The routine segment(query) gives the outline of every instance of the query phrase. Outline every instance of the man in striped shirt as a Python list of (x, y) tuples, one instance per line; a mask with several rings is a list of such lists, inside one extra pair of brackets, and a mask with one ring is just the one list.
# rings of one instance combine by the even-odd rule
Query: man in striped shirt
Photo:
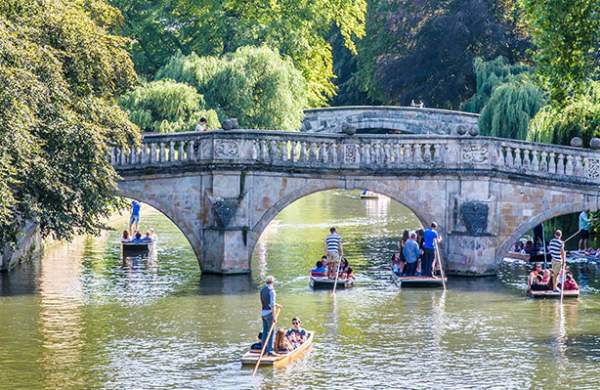
[(330, 233), (325, 239), (325, 253), (327, 257), (328, 261), (328, 277), (333, 279), (337, 270), (338, 263), (342, 255), (343, 257), (343, 251), (342, 238), (337, 232), (335, 227), (330, 228)]
[(558, 282), (559, 282), (558, 277), (561, 270), (566, 257), (564, 246), (564, 243), (561, 238), (562, 234), (561, 230), (556, 230), (554, 234), (554, 238), (550, 241), (549, 245), (549, 252), (552, 260), (553, 282), (553, 287), (556, 291)]

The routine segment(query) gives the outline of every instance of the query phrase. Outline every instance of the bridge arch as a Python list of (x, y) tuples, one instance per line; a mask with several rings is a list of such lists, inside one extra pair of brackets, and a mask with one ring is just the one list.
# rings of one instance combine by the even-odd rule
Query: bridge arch
[(597, 211), (598, 207), (595, 198), (576, 202), (561, 204), (543, 211), (532, 218), (528, 221), (518, 226), (512, 235), (511, 235), (500, 244), (497, 251), (497, 262), (508, 253), (512, 245), (530, 230), (544, 222), (554, 218), (570, 214), (578, 213), (585, 210)]

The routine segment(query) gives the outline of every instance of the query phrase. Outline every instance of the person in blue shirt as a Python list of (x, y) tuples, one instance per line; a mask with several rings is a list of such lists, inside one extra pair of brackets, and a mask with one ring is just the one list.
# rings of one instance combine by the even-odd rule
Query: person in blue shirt
[(411, 232), (408, 240), (404, 243), (402, 251), (406, 262), (404, 269), (404, 276), (415, 276), (416, 271), (417, 267), (417, 262), (420, 255), (420, 249), (418, 244), (416, 241), (417, 236), (415, 232)]
[(431, 225), (431, 227), (425, 230), (423, 236), (423, 251), (424, 249), (422, 264), (421, 275), (427, 277), (433, 277), (433, 272), (432, 267), (435, 256), (436, 244), (440, 242), (441, 238), (437, 231), (438, 225), (434, 221)]
[(590, 221), (587, 210), (585, 210), (580, 213), (579, 217), (579, 221), (580, 239), (578, 245), (579, 250), (584, 251), (588, 249), (588, 241), (590, 234)]
[(265, 351), (265, 355), (277, 356), (277, 354), (273, 351), (274, 347), (274, 332), (271, 333), (268, 342), (266, 339), (272, 326), (276, 323), (276, 319), (274, 316), (274, 309), (282, 306), (276, 303), (276, 293), (273, 285), (275, 279), (271, 276), (267, 276), (264, 287), (260, 291), (260, 299), (262, 308), (261, 313), (263, 329), (261, 342), (264, 347), (266, 343)]
[(323, 261), (317, 261), (316, 264), (315, 269), (314, 267), (311, 271), (311, 273), (316, 274), (321, 274), (325, 275), (327, 272), (327, 267), (324, 266), (322, 262)]
[[(130, 235), (134, 235), (133, 234), (134, 231), (138, 231), (140, 220), (140, 213), (141, 205), (138, 201), (134, 200), (133, 200), (130, 206), (131, 213), (129, 227)], [(132, 228), (134, 225), (136, 229), (132, 230)]]

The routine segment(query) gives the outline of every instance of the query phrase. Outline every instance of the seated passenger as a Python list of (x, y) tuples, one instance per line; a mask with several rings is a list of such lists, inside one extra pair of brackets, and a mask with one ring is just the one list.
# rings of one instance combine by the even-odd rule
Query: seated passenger
[(565, 291), (574, 290), (579, 290), (577, 282), (574, 279), (572, 273), (570, 273), (570, 272), (566, 274), (566, 280), (564, 284), (564, 289)]
[(530, 289), (533, 282), (537, 277), (538, 275), (542, 275), (543, 273), (542, 267), (540, 263), (536, 263), (534, 266), (533, 270), (530, 272), (528, 280), (528, 286)]
[(275, 353), (281, 354), (285, 354), (290, 352), (294, 349), (286, 336), (286, 332), (283, 328), (279, 328), (276, 333), (275, 337), (274, 346)]
[(142, 235), (139, 231), (137, 232), (136, 232), (133, 240), (131, 241), (134, 243), (143, 243), (142, 239)]
[(348, 260), (344, 257), (340, 263), (339, 269), (339, 273), (340, 275), (344, 274), (349, 266), (349, 264)]
[(311, 271), (311, 275), (314, 276), (325, 276), (327, 272), (327, 268), (325, 267), (321, 261), (317, 261), (315, 268), (314, 267)]
[(541, 291), (549, 289), (547, 285), (543, 284), (543, 277), (541, 274), (537, 274), (533, 280), (529, 288), (533, 291)]
[(344, 275), (347, 282), (354, 280), (353, 271), (354, 270), (350, 267), (348, 267)]
[(250, 349), (253, 350), (262, 350), (262, 332), (259, 332), (257, 342), (251, 345)]
[(527, 241), (523, 250), (522, 253), (531, 255), (532, 256), (536, 254), (536, 251), (533, 245), (533, 242), (529, 240), (530, 241)]
[(142, 239), (142, 241), (147, 242), (153, 242), (154, 240), (154, 238), (150, 231), (147, 231)]
[(301, 327), (301, 320), (295, 316), (292, 320), (292, 327), (287, 331), (286, 336), (288, 340), (294, 349), (297, 348), (306, 341), (308, 335), (305, 329)]
[(321, 261), (324, 267), (327, 268), (328, 268), (328, 261), (327, 256), (322, 256), (320, 261)]
[(392, 270), (395, 274), (399, 275), (402, 273), (400, 264), (400, 260), (399, 256), (395, 253), (394, 253), (391, 260), (392, 264)]
[(129, 232), (126, 230), (123, 231), (123, 232), (121, 241), (124, 242), (128, 242), (130, 241)]

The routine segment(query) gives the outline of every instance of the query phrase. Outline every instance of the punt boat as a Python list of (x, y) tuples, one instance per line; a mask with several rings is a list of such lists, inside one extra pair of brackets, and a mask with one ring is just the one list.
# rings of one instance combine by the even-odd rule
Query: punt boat
[[(283, 367), (296, 360), (303, 358), (312, 346), (314, 337), (314, 331), (309, 331), (306, 341), (297, 348), (286, 354), (278, 354), (278, 356), (264, 356), (261, 360), (261, 365), (277, 367)], [(250, 350), (243, 355), (241, 359), (242, 365), (256, 365), (261, 353), (261, 350)]]
[(361, 193), (360, 198), (363, 199), (377, 199), (380, 197), (376, 194), (371, 192), (367, 192), (365, 193)]
[(444, 282), (447, 282), (447, 276), (443, 279), (440, 277), (411, 276), (400, 276), (392, 271), (392, 279), (395, 284), (400, 287), (407, 288), (432, 287), (443, 287)]
[(121, 242), (121, 252), (123, 257), (149, 256), (149, 252), (153, 250), (155, 241), (151, 241), (147, 242)]
[[(333, 289), (333, 285), (335, 284), (335, 280), (329, 278), (325, 276), (322, 277), (318, 276), (314, 276), (310, 276), (309, 286), (314, 289)], [(343, 289), (352, 287), (354, 282), (353, 279), (348, 280), (346, 279), (338, 278), (337, 285), (336, 289)]]
[[(548, 290), (544, 290), (540, 291), (528, 290), (528, 296), (535, 299), (560, 299), (561, 293), (556, 291)], [(570, 298), (579, 298), (579, 290), (565, 290), (563, 296), (565, 299)]]

